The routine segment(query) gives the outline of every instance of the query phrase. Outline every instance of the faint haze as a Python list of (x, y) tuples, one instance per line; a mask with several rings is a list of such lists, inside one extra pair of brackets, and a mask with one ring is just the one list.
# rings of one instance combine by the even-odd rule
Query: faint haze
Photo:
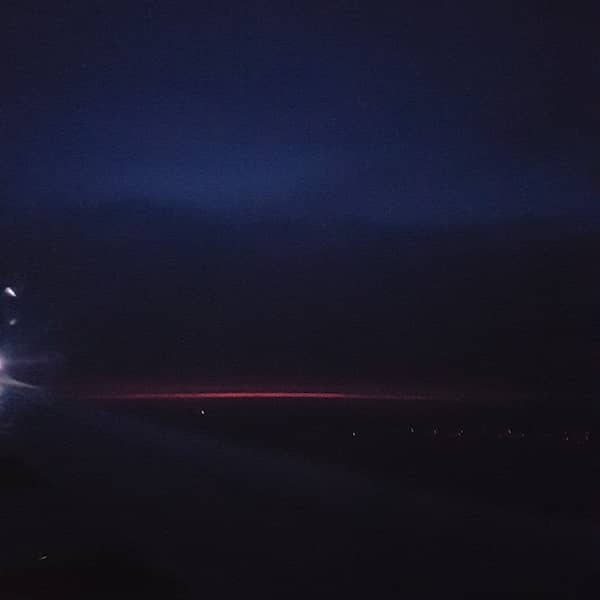
[(339, 378), (388, 381), (459, 382), (476, 380), (551, 387), (558, 384), (589, 386), (595, 382), (600, 350), (600, 283), (594, 272), (600, 258), (599, 229), (576, 222), (512, 222), (483, 226), (407, 229), (338, 221), (323, 225), (298, 221), (237, 224), (206, 219), (193, 210), (139, 209), (133, 204), (82, 210), (69, 218), (33, 215), (0, 224), (2, 256), (11, 256), (10, 271), (26, 279), (25, 300), (37, 308), (30, 313), (43, 315), (75, 372), (82, 376), (163, 377), (231, 376)]

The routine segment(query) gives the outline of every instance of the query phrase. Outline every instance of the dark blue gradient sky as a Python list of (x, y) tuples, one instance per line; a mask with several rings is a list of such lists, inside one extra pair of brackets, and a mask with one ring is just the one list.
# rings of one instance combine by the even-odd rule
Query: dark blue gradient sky
[(599, 224), (600, 56), (598, 7), (587, 3), (492, 2), (321, 2), (252, 2), (9, 2), (1, 14), (2, 92), (0, 99), (0, 278), (22, 283), (30, 328), (46, 345), (64, 352), (72, 374), (219, 376), (326, 378), (437, 382), (482, 380), (523, 382), (553, 388), (556, 383), (596, 382), (600, 348)]
[(91, 204), (144, 198), (149, 203), (179, 203), (240, 221), (276, 216), (317, 220), (343, 217), (402, 224), (483, 222), (529, 216), (598, 215), (596, 164), (599, 121), (598, 47), (593, 10), (554, 7), (537, 3), (394, 3), (394, 8), (378, 3), (221, 3), (91, 2), (83, 4), (56, 2), (12, 5), (3, 16), (3, 185), (8, 201), (34, 198), (39, 202)]

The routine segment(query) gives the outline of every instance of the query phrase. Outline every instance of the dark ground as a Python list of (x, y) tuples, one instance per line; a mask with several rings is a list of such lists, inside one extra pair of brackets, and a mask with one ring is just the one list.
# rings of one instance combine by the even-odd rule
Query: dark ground
[(588, 597), (598, 589), (596, 483), (598, 450), (590, 420), (572, 411), (565, 436), (565, 420), (545, 410), (545, 420), (535, 419), (535, 405), (479, 409), (456, 404), (444, 409), (329, 403), (212, 402), (98, 403), (6, 397), (5, 432), (2, 439), (1, 560), (0, 580), (3, 598), (188, 598), (257, 595), (300, 597), (401, 594), (407, 597)]

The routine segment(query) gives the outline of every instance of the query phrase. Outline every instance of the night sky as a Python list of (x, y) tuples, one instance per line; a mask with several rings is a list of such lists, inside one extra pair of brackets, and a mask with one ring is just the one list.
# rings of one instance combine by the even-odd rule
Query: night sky
[(11, 2), (2, 9), (0, 32), (3, 62), (0, 107), (1, 161), (0, 181), (2, 274), (21, 285), (30, 326), (22, 338), (64, 353), (70, 374), (83, 377), (281, 378), (432, 383), (483, 381), (550, 386), (594, 381), (600, 359), (600, 218), (598, 152), (600, 133), (600, 45), (597, 34), (599, 9), (551, 2), (277, 3)]

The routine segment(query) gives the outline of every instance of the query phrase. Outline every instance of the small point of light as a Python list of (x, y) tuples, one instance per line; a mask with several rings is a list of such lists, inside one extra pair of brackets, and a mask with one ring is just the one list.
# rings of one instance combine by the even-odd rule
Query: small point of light
[(18, 296), (12, 287), (7, 287), (4, 289), (4, 293), (9, 296), (15, 298)]
[(16, 325), (18, 321), (16, 318), (11, 318), (8, 323), (11, 327)]
[(415, 432), (414, 426), (413, 428), (411, 425), (410, 430), (410, 432), (413, 433)]
[(357, 436), (357, 432), (353, 431), (352, 433), (352, 437), (356, 437)]
[(204, 416), (206, 414), (204, 409), (203, 409), (200, 411), (202, 413), (200, 414)]
[(46, 555), (41, 555), (39, 558), (40, 562), (42, 560), (47, 560), (48, 556)]

